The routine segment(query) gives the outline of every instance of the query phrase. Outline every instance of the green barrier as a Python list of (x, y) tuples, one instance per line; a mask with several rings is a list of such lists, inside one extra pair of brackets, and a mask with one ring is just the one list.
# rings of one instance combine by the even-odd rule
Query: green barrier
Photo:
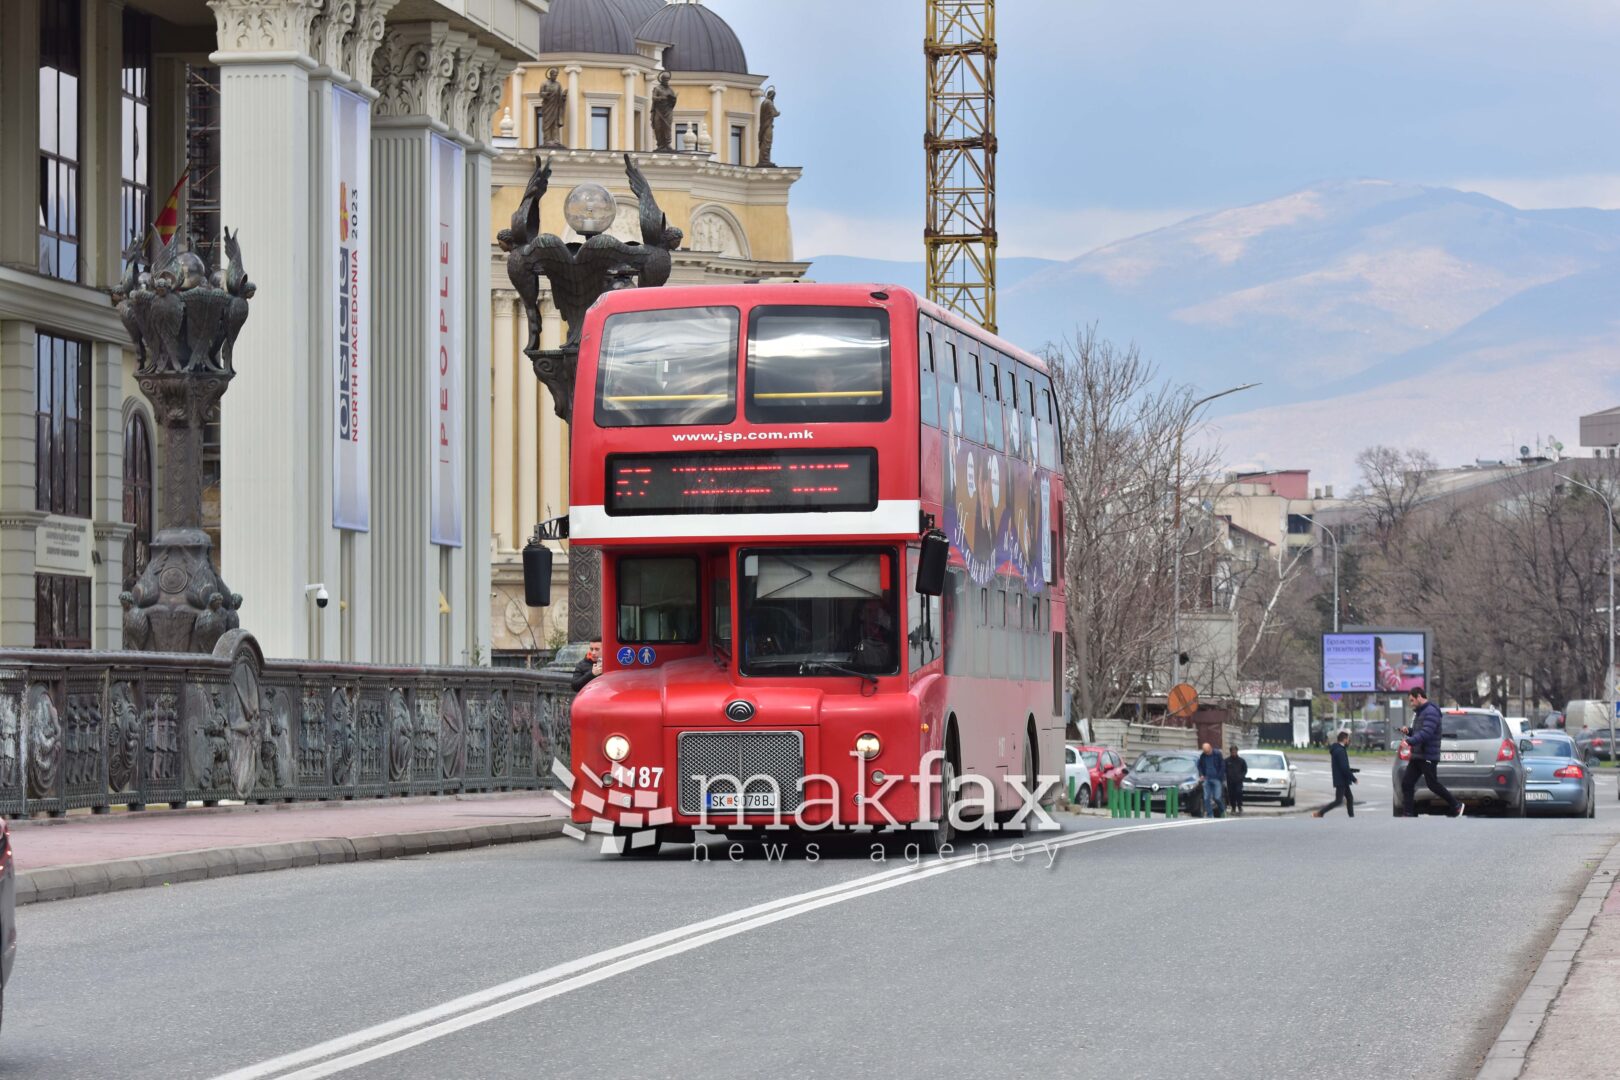
[[(1107, 803), (1111, 818), (1152, 818), (1152, 798), (1150, 793), (1137, 789), (1123, 789), (1116, 786), (1109, 789)], [(1179, 789), (1175, 787), (1165, 788), (1164, 815), (1168, 820), (1180, 816), (1181, 810)]]

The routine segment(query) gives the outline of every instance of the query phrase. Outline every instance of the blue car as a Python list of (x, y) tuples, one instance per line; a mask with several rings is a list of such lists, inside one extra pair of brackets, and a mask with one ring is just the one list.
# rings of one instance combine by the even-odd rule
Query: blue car
[(1524, 734), (1519, 743), (1521, 760), (1526, 767), (1525, 804), (1527, 811), (1535, 813), (1547, 812), (1579, 817), (1594, 817), (1596, 800), (1592, 770), (1582, 763), (1574, 740), (1562, 731), (1538, 730)]

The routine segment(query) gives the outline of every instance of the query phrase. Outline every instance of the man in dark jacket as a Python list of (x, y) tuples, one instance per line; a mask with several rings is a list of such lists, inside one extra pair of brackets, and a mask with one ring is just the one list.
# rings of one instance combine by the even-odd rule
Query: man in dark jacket
[(1440, 757), (1442, 716), (1439, 707), (1428, 699), (1422, 685), (1409, 690), (1409, 700), (1414, 711), (1414, 723), (1400, 730), (1410, 748), (1410, 759), (1402, 778), (1403, 817), (1415, 817), (1414, 794), (1418, 779), (1422, 778), (1431, 792), (1446, 802), (1448, 811), (1453, 816), (1461, 816), (1465, 807), (1440, 782), (1437, 775), (1437, 765)]
[(571, 682), (571, 688), (577, 693), (596, 677), (601, 675), (603, 670), (601, 646), (601, 642), (592, 642), (587, 648), (586, 654), (576, 665)]
[(1241, 814), (1243, 810), (1243, 786), (1247, 772), (1247, 761), (1240, 756), (1238, 746), (1234, 744), (1229, 747), (1229, 756), (1224, 759), (1226, 804), (1234, 814)]
[(1209, 742), (1204, 742), (1198, 762), (1198, 774), (1203, 781), (1203, 817), (1216, 817), (1222, 808), (1222, 801), (1225, 772), (1222, 756), (1215, 750)]
[(1340, 731), (1336, 741), (1330, 748), (1332, 780), (1335, 791), (1335, 797), (1332, 802), (1313, 812), (1312, 816), (1319, 818), (1344, 802), (1349, 817), (1354, 817), (1354, 799), (1350, 787), (1357, 782), (1354, 769), (1350, 766), (1348, 755), (1349, 731)]

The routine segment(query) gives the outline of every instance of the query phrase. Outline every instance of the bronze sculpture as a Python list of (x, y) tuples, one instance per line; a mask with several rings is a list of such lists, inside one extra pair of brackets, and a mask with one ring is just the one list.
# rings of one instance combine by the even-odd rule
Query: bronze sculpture
[(665, 152), (674, 150), (672, 145), (674, 126), (673, 119), (677, 96), (670, 84), (671, 74), (667, 71), (661, 71), (650, 89), (650, 113), (656, 151)]
[(768, 91), (760, 106), (757, 166), (774, 166), (771, 156), (774, 139), (774, 123), (780, 112), (775, 103), (776, 91), (773, 86)]
[(257, 287), (246, 276), (237, 235), (225, 229), (224, 246), (228, 262), (211, 277), (182, 235), (161, 246), (147, 271), (141, 271), (139, 242), (127, 253), (124, 277), (110, 293), (136, 351), (138, 386), (153, 404), (154, 418), (165, 434), (165, 479), (158, 534), (149, 546), (149, 562), (132, 588), (121, 595), (125, 649), (210, 653), (221, 636), (239, 626), (240, 595), (230, 592), (213, 565), (211, 541), (202, 528), (202, 443), (205, 425), (218, 420), (220, 400), (235, 374), (231, 355)]
[[(669, 225), (644, 176), (627, 152), (624, 157), (629, 187), (638, 196), (641, 243), (626, 243), (606, 233), (587, 234), (583, 242), (568, 243), (553, 234), (539, 233), (539, 202), (547, 190), (551, 173), (549, 160), (536, 156), (535, 168), (510, 227), (498, 233), (498, 243), (507, 253), (507, 274), (522, 299), (529, 322), (529, 343), (525, 350), (542, 382), (551, 390), (556, 414), (565, 421), (571, 418), (574, 373), (586, 310), (606, 291), (621, 288), (658, 286), (667, 282), (673, 268), (673, 253), (683, 241), (682, 231)], [(539, 279), (543, 276), (549, 284), (552, 299), (568, 328), (567, 338), (561, 350), (539, 349)]]
[(552, 67), (547, 72), (547, 80), (542, 86), (539, 97), (541, 118), (541, 146), (549, 148), (561, 148), (565, 145), (561, 140), (568, 95), (557, 80), (558, 68)]

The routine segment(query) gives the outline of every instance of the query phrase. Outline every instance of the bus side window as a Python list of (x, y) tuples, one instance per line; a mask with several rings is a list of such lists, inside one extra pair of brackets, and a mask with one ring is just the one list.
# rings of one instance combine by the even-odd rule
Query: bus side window
[(985, 426), (984, 403), (980, 386), (978, 356), (968, 352), (959, 365), (958, 387), (963, 404), (963, 436), (981, 444), (985, 442)]
[(1036, 415), (1039, 446), (1039, 462), (1043, 468), (1055, 470), (1059, 467), (1053, 395), (1048, 382), (1043, 378), (1041, 388), (1039, 392), (1040, 402)]
[(920, 317), (917, 343), (919, 364), (919, 407), (921, 422), (929, 426), (937, 426), (939, 419), (937, 404), (938, 398), (935, 383), (935, 358), (933, 328), (931, 321), (924, 317)]
[(987, 356), (983, 362), (983, 388), (985, 415), (986, 445), (999, 451), (1003, 448), (1002, 413), (1000, 405), (1001, 389), (998, 368)]

